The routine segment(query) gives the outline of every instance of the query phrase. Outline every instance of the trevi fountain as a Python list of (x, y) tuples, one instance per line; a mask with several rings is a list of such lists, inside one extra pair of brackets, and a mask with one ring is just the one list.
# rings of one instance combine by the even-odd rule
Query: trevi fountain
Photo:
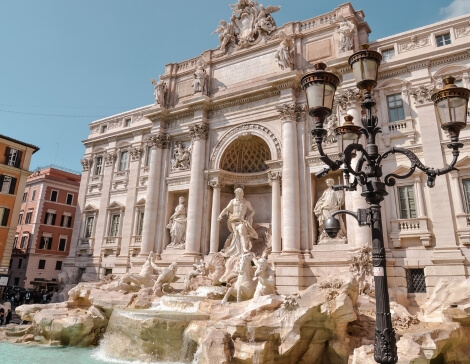
[[(324, 223), (336, 210), (364, 208), (360, 194), (333, 189), (344, 177), (338, 171), (322, 176), (323, 165), (310, 135), (312, 123), (306, 112), (304, 92), (299, 87), (300, 75), (322, 59), (342, 81), (324, 141), (330, 154), (339, 153), (334, 129), (346, 113), (360, 121), (362, 95), (355, 90), (347, 59), (367, 41), (370, 30), (361, 11), (355, 11), (348, 2), (323, 15), (278, 27), (273, 19), (280, 6), (265, 6), (250, 0), (239, 0), (232, 8), (230, 20), (221, 20), (215, 30), (220, 45), (189, 61), (168, 65), (159, 80), (152, 79), (155, 104), (91, 123), (85, 152), (79, 202), (81, 221), (74, 226), (73, 246), (59, 278), (60, 288), (52, 303), (18, 306), (16, 312), (24, 323), (0, 328), (2, 364), (9, 353), (19, 353), (23, 358), (48, 356), (71, 363), (85, 355), (81, 348), (96, 347), (88, 361), (160, 363), (271, 363), (374, 364), (375, 294), (370, 242), (370, 228), (357, 226), (348, 216), (340, 220), (340, 231), (334, 239), (325, 234)], [(398, 210), (400, 186), (390, 190), (384, 205), (391, 316), (397, 339), (398, 363), (470, 363), (470, 280), (468, 276), (468, 227), (452, 220), (449, 198), (436, 204), (433, 199), (450, 192), (436, 181), (436, 196), (429, 196), (418, 173), (408, 178), (416, 193), (417, 216), (404, 218)], [(380, 146), (401, 145), (432, 159), (436, 149), (427, 145), (426, 133), (416, 121), (418, 113), (428, 113), (430, 88), (414, 84), (408, 72), (421, 71), (419, 80), (425, 80), (429, 62), (438, 56), (426, 47), (425, 35), (451, 27), (468, 50), (468, 15), (372, 43), (373, 49), (400, 49), (402, 69), (385, 62), (377, 90), (378, 112), (382, 112), (384, 94), (395, 89), (406, 100), (405, 117), (399, 128), (385, 121)], [(468, 56), (446, 56), (433, 63), (434, 86), (439, 86), (437, 75), (461, 74), (468, 86)], [(425, 272), (425, 292), (410, 294), (406, 273), (409, 268)], [(400, 173), (403, 160), (389, 158), (384, 166), (388, 173)], [(464, 158), (453, 182), (470, 167)], [(428, 58), (426, 65), (411, 63), (422, 58)], [(446, 217), (430, 223), (430, 215)], [(464, 211), (461, 201), (455, 209)]]

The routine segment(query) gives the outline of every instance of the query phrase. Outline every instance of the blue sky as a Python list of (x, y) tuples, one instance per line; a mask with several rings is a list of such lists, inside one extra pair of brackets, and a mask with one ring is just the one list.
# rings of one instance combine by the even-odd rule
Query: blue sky
[[(94, 120), (153, 103), (153, 88), (149, 80), (163, 73), (165, 64), (180, 61), (200, 55), (204, 50), (216, 48), (218, 44), (217, 36), (210, 34), (217, 26), (220, 19), (229, 19), (231, 14), (230, 4), (237, 0), (126, 0), (0, 0), (0, 133), (39, 146), (40, 150), (33, 157), (31, 168), (53, 164), (80, 171), (84, 148), (82, 142), (89, 134), (88, 124)], [(357, 10), (362, 9), (372, 30), (370, 39), (374, 40), (470, 12), (470, 0), (351, 0), (353, 7)], [(264, 5), (281, 5), (281, 10), (273, 15), (279, 26), (290, 21), (303, 20), (329, 12), (346, 1), (292, 0), (271, 1)]]

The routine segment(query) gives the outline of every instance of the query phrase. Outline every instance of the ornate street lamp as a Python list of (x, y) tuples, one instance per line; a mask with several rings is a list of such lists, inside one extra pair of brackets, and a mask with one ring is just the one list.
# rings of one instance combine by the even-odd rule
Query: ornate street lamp
[[(371, 92), (377, 84), (378, 68), (382, 58), (381, 54), (371, 50), (366, 45), (348, 59), (356, 80), (358, 88), (364, 92), (364, 99), (362, 106), (366, 112), (361, 121), (362, 127), (352, 124), (352, 116), (347, 116), (344, 124), (335, 129), (336, 135), (341, 136), (343, 152), (340, 160), (331, 160), (322, 149), (323, 136), (327, 133), (323, 126), (324, 119), (331, 114), (332, 104), (331, 99), (339, 82), (336, 76), (326, 71), (324, 63), (317, 65), (316, 70), (302, 77), (301, 83), (306, 93), (310, 116), (315, 118), (315, 127), (312, 131), (321, 159), (328, 167), (316, 174), (318, 178), (333, 170), (342, 169), (345, 175), (345, 185), (333, 186), (337, 190), (355, 190), (359, 185), (362, 189), (362, 195), (371, 207), (364, 209), (360, 209), (356, 212), (341, 210), (336, 212), (324, 222), (324, 228), (329, 237), (335, 237), (340, 229), (340, 223), (334, 216), (342, 213), (352, 215), (361, 226), (369, 224), (372, 228), (372, 256), (376, 298), (376, 322), (374, 360), (379, 363), (396, 363), (398, 359), (395, 334), (391, 320), (386, 268), (385, 248), (384, 247), (380, 204), (387, 194), (385, 186), (394, 186), (396, 178), (403, 179), (412, 175), (417, 168), (427, 174), (427, 187), (434, 187), (435, 177), (453, 171), (463, 144), (458, 141), (460, 132), (467, 124), (467, 107), (470, 94), (470, 90), (455, 86), (453, 77), (446, 78), (444, 88), (432, 95), (437, 119), (441, 124), (441, 128), (448, 132), (451, 140), (447, 147), (452, 150), (453, 158), (452, 162), (444, 168), (436, 169), (423, 165), (415, 154), (406, 148), (392, 147), (380, 155), (376, 141), (376, 135), (381, 132), (377, 117), (372, 114), (372, 107), (376, 105), (371, 96)], [(383, 178), (381, 161), (391, 154), (404, 154), (412, 162), (408, 172), (402, 175), (390, 173)], [(365, 139), (365, 147), (357, 141), (362, 134)], [(349, 183), (349, 174), (354, 176), (353, 182)], [(358, 155), (354, 168), (351, 161)]]

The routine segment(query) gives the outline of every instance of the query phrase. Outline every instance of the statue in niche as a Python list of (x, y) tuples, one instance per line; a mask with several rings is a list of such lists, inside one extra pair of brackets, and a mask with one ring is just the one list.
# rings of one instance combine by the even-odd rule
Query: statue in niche
[(341, 216), (335, 216), (340, 222), (341, 228), (336, 239), (329, 238), (324, 229), (324, 221), (331, 217), (332, 214), (340, 209), (344, 203), (344, 193), (342, 190), (338, 191), (333, 190), (334, 181), (331, 177), (326, 180), (327, 188), (315, 205), (314, 212), (318, 220), (320, 237), (318, 239), (318, 244), (340, 241), (345, 243), (346, 239), (346, 231), (344, 223)]
[(228, 219), (227, 223), (231, 236), (229, 246), (223, 250), (224, 255), (229, 257), (238, 256), (242, 254), (250, 252), (251, 246), (251, 238), (257, 239), (258, 236), (252, 225), (255, 212), (250, 202), (245, 199), (243, 190), (240, 187), (235, 190), (235, 198), (230, 201), (226, 208), (223, 209), (218, 218), (218, 221), (221, 221), (224, 215), (228, 215)]
[(172, 171), (188, 170), (190, 167), (190, 157), (191, 147), (185, 148), (184, 147), (182, 142), (177, 140), (173, 154), (172, 167)]
[(340, 20), (339, 26), (336, 30), (339, 34), (339, 52), (345, 52), (352, 49), (354, 43), (353, 38), (355, 31), (355, 26), (352, 22), (341, 17)]
[(167, 247), (167, 249), (185, 249), (185, 238), (187, 218), (186, 215), (186, 208), (184, 204), (185, 200), (184, 196), (179, 196), (179, 204), (176, 206), (174, 214), (170, 218), (167, 227), (170, 231), (170, 235), (171, 239), (170, 243)]
[(323, 140), (325, 144), (333, 144), (337, 142), (337, 137), (335, 131), (336, 126), (337, 128), (337, 116), (336, 114), (332, 114), (331, 116), (327, 118), (327, 120), (325, 128), (327, 130), (327, 134), (325, 136)]
[(227, 47), (231, 41), (234, 41), (234, 26), (232, 23), (228, 23), (224, 20), (220, 20), (220, 23), (217, 28), (212, 34), (215, 33), (219, 33), (219, 40), (220, 44), (218, 48), (221, 52), (226, 53), (227, 51)]
[(160, 106), (165, 107), (166, 95), (168, 90), (167, 87), (166, 82), (162, 80), (160, 75), (160, 80), (157, 82), (153, 77), (151, 81), (154, 86), (154, 95), (155, 103), (159, 104)]
[(294, 68), (294, 45), (292, 39), (288, 36), (282, 31), (279, 32), (279, 37), (281, 41), (276, 51), (275, 56), (277, 62), (281, 69), (289, 68), (292, 69)]
[(206, 66), (205, 62), (201, 59), (199, 59), (196, 63), (196, 68), (194, 74), (194, 78), (192, 86), (194, 87), (194, 94), (198, 93), (202, 93), (203, 95), (207, 95), (206, 73), (205, 66), (206, 68)]

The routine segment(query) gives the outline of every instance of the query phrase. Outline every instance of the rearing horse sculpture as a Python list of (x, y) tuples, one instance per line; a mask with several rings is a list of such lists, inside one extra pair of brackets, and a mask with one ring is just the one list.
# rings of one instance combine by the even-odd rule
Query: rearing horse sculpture
[(225, 304), (231, 295), (236, 295), (238, 303), (242, 300), (247, 300), (253, 298), (254, 293), (256, 288), (256, 280), (253, 280), (253, 269), (251, 263), (254, 257), (253, 253), (249, 252), (242, 255), (240, 259), (238, 272), (238, 276), (237, 280), (233, 286), (228, 289), (221, 303)]

